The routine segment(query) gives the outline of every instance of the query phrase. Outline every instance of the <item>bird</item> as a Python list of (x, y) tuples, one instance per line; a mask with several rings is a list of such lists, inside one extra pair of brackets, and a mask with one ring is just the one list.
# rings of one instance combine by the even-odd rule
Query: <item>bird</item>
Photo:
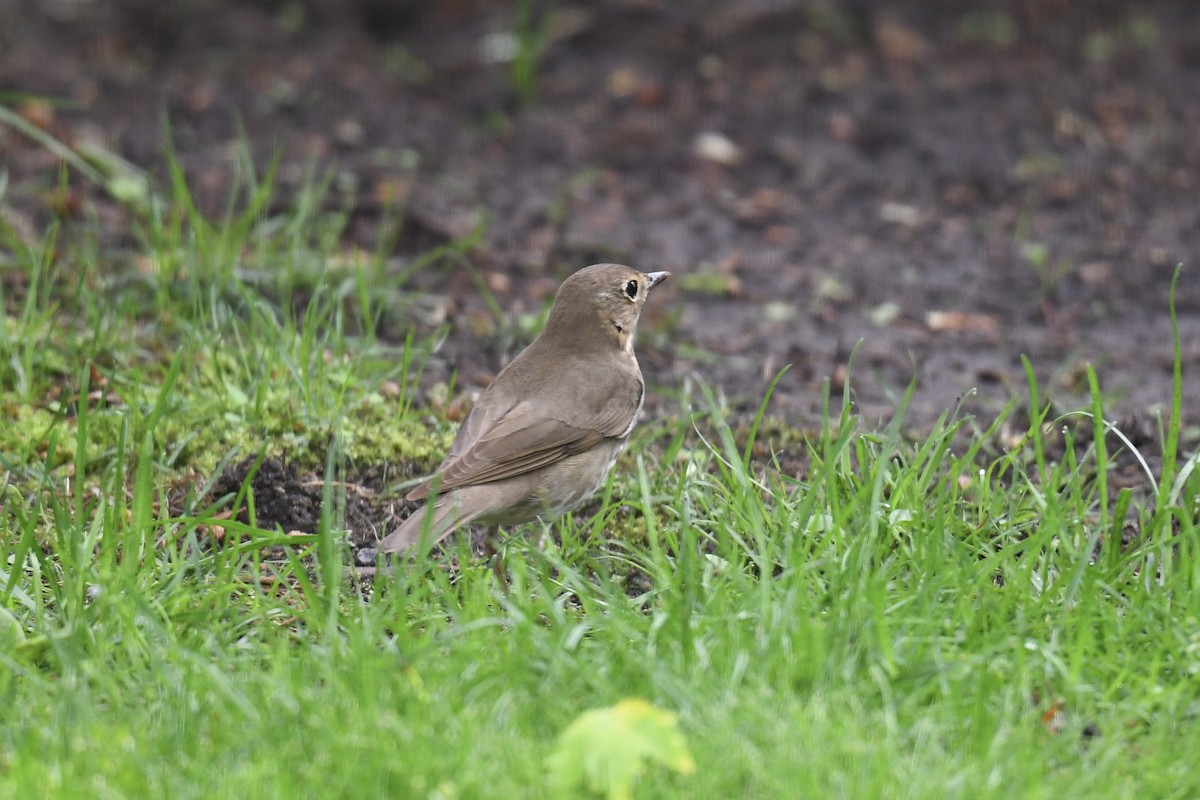
[(427, 542), (431, 548), (464, 524), (476, 522), (493, 529), (541, 519), (548, 522), (579, 506), (602, 486), (639, 419), (646, 389), (634, 348), (634, 337), (641, 312), (650, 292), (671, 275), (665, 271), (644, 273), (626, 265), (607, 263), (587, 266), (568, 276), (557, 291), (544, 328), (531, 343), (498, 373), (468, 412), (441, 466), (432, 476), (407, 494), (407, 500), (427, 502), (380, 542), (381, 553), (408, 554)]

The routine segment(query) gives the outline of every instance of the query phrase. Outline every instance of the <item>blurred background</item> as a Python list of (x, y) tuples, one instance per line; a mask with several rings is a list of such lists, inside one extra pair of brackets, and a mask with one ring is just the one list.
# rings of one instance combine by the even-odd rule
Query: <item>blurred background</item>
[[(816, 417), (826, 380), (838, 395), (848, 375), (862, 413), (886, 418), (914, 374), (919, 382), (909, 421), (925, 425), (961, 400), (985, 418), (1025, 387), (1020, 355), (1032, 359), (1046, 393), (1072, 408), (1086, 395), (1084, 363), (1095, 362), (1116, 414), (1137, 415), (1170, 405), (1171, 354), (1168, 291), (1174, 268), (1183, 262), (1178, 301), (1186, 381), (1185, 408), (1200, 412), (1200, 286), (1195, 263), (1200, 227), (1200, 19), (1194, 0), (1143, 2), (1007, 0), (992, 3), (783, 0), (561, 2), (497, 1), (0, 0), (0, 104), (18, 122), (0, 126), (4, 186), (0, 214), (19, 236), (38, 239), (53, 219), (96, 238), (110, 258), (136, 260), (127, 206), (75, 171), (20, 126), (41, 130), (112, 173), (168, 182), (167, 138), (201, 209), (219, 220), (248, 164), (263, 172), (279, 158), (272, 206), (286, 206), (316, 177), (329, 183), (321, 201), (342, 219), (333, 251), (386, 250), (387, 273), (432, 302), (390, 322), (389, 336), (449, 324), (439, 370), (459, 369), (462, 384), (481, 384), (513, 353), (564, 275), (591, 262), (611, 260), (676, 274), (649, 306), (638, 350), (650, 383), (669, 388), (695, 372), (751, 406), (786, 364), (773, 408), (799, 422)], [(418, 260), (442, 245), (466, 255), (445, 264)]]

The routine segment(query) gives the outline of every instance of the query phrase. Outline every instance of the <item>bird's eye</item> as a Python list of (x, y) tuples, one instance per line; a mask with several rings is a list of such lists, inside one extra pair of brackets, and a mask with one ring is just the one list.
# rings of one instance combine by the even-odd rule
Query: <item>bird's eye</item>
[(630, 280), (625, 287), (625, 294), (631, 299), (635, 299), (638, 293), (639, 285), (636, 280)]

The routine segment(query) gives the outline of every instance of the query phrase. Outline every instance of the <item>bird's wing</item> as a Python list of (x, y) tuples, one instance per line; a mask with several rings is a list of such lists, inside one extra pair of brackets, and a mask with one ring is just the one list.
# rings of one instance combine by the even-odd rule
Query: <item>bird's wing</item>
[[(511, 478), (541, 468), (598, 445), (606, 438), (619, 438), (627, 435), (640, 409), (642, 388), (640, 379), (633, 378), (627, 384), (607, 387), (607, 402), (587, 402), (585, 397), (575, 397), (576, 403), (547, 403), (529, 399), (523, 400), (508, 408), (485, 408), (477, 415), (473, 411), (464, 423), (465, 433), (457, 437), (449, 455), (436, 476), (410, 493), (409, 500), (418, 500), (428, 496), (434, 487), (441, 493), (460, 487)], [(596, 396), (595, 389), (582, 394)], [(544, 407), (548, 405), (556, 410), (548, 413)]]

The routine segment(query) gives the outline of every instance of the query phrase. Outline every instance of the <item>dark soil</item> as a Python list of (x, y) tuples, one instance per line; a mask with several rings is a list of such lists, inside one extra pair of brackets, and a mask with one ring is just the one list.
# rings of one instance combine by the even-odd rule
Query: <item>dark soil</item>
[[(265, 458), (251, 456), (227, 468), (215, 482), (208, 498), (212, 502), (252, 495), (254, 502), (254, 523), (261, 529), (289, 532), (313, 533), (319, 529), (322, 504), (326, 488), (324, 481), (313, 474), (300, 470), (294, 465), (273, 457)], [(350, 532), (350, 541), (356, 550), (372, 546), (404, 517), (395, 516), (396, 500), (382, 497), (371, 486), (339, 484), (331, 487), (332, 496), (344, 501), (344, 526)], [(250, 524), (249, 507), (244, 501), (228, 511), (239, 521)]]
[[(1184, 364), (1186, 421), (1200, 412), (1200, 290), (1195, 261), (1200, 232), (1200, 16), (1193, 0), (1136, 3), (1009, 0), (980, 8), (946, 0), (842, 3), (798, 0), (622, 1), (534, 6), (531, 26), (542, 42), (534, 89), (521, 96), (511, 63), (496, 61), (511, 44), (518, 4), (479, 0), (302, 2), (0, 0), (0, 87), (17, 94), (4, 101), (69, 145), (91, 142), (162, 176), (165, 119), (202, 206), (218, 214), (236, 172), (236, 141), (243, 130), (260, 164), (280, 151), (282, 199), (301, 184), (312, 161), (337, 168), (335, 187), (355, 205), (346, 242), (374, 248), (390, 197), (408, 209), (394, 252), (396, 269), (435, 245), (463, 238), (485, 217), (487, 231), (466, 262), (418, 273), (414, 286), (443, 295), (452, 331), (432, 378), (458, 368), (465, 386), (486, 380), (515, 346), (493, 330), (473, 270), (513, 316), (540, 309), (564, 274), (595, 260), (615, 260), (676, 273), (649, 305), (638, 350), (652, 388), (671, 389), (693, 372), (750, 407), (786, 364), (771, 410), (807, 426), (819, 412), (826, 381), (838, 396), (848, 373), (858, 407), (867, 419), (888, 418), (914, 375), (918, 383), (907, 421), (918, 430), (961, 403), (986, 424), (1007, 399), (1026, 392), (1021, 356), (1030, 358), (1045, 395), (1064, 408), (1083, 407), (1086, 362), (1097, 365), (1113, 418), (1169, 409), (1172, 354), (1167, 292), (1177, 264), (1184, 264), (1177, 300)], [(9, 183), (0, 208), (16, 228), (35, 237), (52, 215), (82, 215), (121, 230), (121, 210), (76, 176), (64, 198), (54, 156), (10, 130), (0, 140)]]

